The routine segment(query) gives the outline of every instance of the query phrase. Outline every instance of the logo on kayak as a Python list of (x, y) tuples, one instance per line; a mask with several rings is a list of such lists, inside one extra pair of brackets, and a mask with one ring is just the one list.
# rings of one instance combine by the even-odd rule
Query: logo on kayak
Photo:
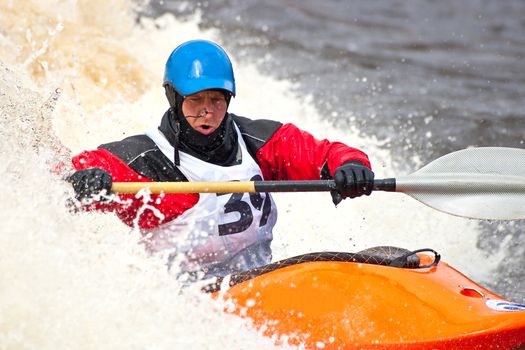
[(525, 304), (522, 304), (511, 302), (500, 300), (493, 299), (489, 299), (486, 301), (486, 305), (490, 308), (497, 311), (525, 311)]

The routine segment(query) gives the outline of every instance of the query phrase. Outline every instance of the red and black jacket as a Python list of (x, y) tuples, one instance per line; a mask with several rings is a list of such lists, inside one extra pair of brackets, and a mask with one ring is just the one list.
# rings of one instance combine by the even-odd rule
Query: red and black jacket
[[(308, 133), (299, 129), (291, 123), (286, 124), (264, 119), (254, 120), (230, 114), (230, 116), (238, 127), (250, 153), (260, 167), (265, 180), (314, 180), (331, 177), (337, 167), (349, 160), (357, 160), (370, 167), (367, 155), (361, 151), (339, 142), (331, 142), (327, 140), (318, 140)], [(147, 135), (137, 135), (99, 146), (97, 150), (82, 152), (72, 159), (73, 166), (77, 170), (97, 167), (108, 171), (112, 176), (114, 182), (147, 182), (188, 181), (175, 165), (166, 157), (152, 140)], [(137, 213), (144, 203), (142, 198), (137, 198), (133, 195), (120, 195), (120, 200), (107, 203), (94, 203), (91, 208), (108, 211), (114, 211), (123, 222), (131, 226), (137, 221), (140, 228), (149, 229), (174, 219), (195, 205), (199, 199), (199, 194), (171, 194), (151, 195), (152, 200), (148, 205), (153, 206), (162, 213), (162, 219), (155, 215), (152, 210), (145, 210), (137, 219)]]

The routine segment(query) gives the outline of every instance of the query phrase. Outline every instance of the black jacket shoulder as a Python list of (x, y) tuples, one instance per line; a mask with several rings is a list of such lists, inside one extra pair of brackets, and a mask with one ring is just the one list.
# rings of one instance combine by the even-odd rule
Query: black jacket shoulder
[(148, 136), (144, 135), (136, 135), (134, 136), (128, 137), (122, 140), (100, 145), (99, 147), (107, 150), (129, 165), (135, 161), (136, 161), (138, 157), (143, 156), (150, 152), (154, 152), (159, 149), (154, 142)]
[(283, 124), (281, 122), (265, 119), (251, 119), (244, 117), (235, 115), (230, 113), (231, 116), (238, 127), (250, 153), (254, 159), (256, 159), (255, 154), (275, 133)]
[(131, 169), (139, 174), (157, 182), (174, 181), (188, 181), (185, 177), (161, 151), (151, 138), (145, 135), (135, 135), (122, 140), (101, 145), (97, 148), (105, 149), (126, 163)]

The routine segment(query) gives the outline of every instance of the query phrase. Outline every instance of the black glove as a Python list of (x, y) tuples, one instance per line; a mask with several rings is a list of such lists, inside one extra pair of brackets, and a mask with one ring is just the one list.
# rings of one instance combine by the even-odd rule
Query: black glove
[(374, 182), (374, 173), (367, 167), (359, 161), (348, 161), (337, 168), (334, 174), (334, 180), (337, 188), (331, 192), (332, 198), (335, 205), (339, 204), (342, 200), (348, 197), (353, 198), (363, 195), (370, 195)]
[(101, 191), (106, 190), (106, 194), (109, 194), (112, 186), (112, 176), (105, 170), (97, 168), (91, 168), (77, 171), (68, 177), (66, 180), (72, 184), (77, 198), (79, 200), (92, 197), (92, 196), (100, 193)]

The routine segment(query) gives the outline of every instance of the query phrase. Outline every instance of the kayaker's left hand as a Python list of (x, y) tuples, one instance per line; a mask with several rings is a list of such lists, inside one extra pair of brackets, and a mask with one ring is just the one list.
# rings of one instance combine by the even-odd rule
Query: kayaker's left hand
[(374, 182), (374, 173), (362, 163), (358, 161), (348, 161), (337, 168), (334, 174), (334, 180), (337, 188), (331, 192), (332, 198), (335, 205), (339, 204), (342, 200), (348, 197), (353, 198), (364, 195), (370, 195)]

